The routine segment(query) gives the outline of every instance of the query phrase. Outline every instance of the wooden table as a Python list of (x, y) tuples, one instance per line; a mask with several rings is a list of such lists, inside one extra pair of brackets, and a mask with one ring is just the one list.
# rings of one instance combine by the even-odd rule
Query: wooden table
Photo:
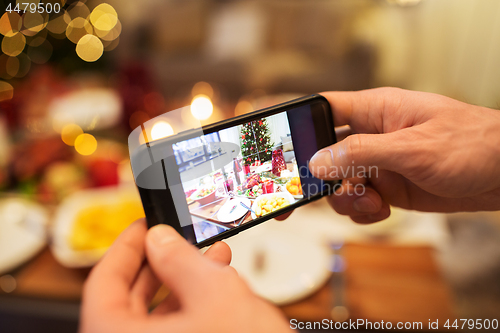
[[(345, 273), (346, 294), (346, 303), (352, 319), (363, 319), (372, 321), (411, 322), (421, 321), (426, 326), (430, 318), (432, 321), (439, 319), (440, 326), (448, 319), (454, 319), (453, 304), (450, 290), (439, 272), (433, 256), (433, 249), (426, 247), (405, 247), (374, 243), (372, 244), (345, 244), (343, 251), (347, 266)], [(88, 269), (79, 270), (64, 268), (57, 263), (47, 248), (35, 258), (23, 267), (12, 273), (17, 282), (17, 287), (10, 296), (28, 297), (55, 300), (61, 303), (80, 300), (83, 283), (89, 271)], [(298, 302), (281, 307), (287, 317), (303, 321), (319, 321), (330, 317), (331, 303), (334, 292), (328, 282), (316, 293)], [(157, 301), (166, 294), (164, 290), (157, 295)]]

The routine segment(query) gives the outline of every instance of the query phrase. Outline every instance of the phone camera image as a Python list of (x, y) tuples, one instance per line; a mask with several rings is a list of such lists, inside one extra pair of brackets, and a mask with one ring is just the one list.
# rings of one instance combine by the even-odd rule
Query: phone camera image
[(203, 241), (231, 228), (235, 228), (255, 219), (290, 205), (303, 198), (301, 183), (287, 112), (282, 112), (277, 114), (253, 120), (246, 123), (173, 144), (173, 149), (193, 226), (197, 242)]
[(328, 102), (322, 96), (312, 95), (218, 123), (191, 127), (170, 136), (155, 139), (153, 124), (163, 121), (173, 123), (183, 118), (188, 109), (184, 108), (171, 111), (154, 120), (150, 120), (134, 130), (129, 139), (129, 148), (135, 181), (140, 193), (149, 227), (162, 223), (171, 225), (189, 241), (200, 247), (207, 246), (218, 240), (226, 238), (332, 192), (333, 184), (313, 177), (308, 167), (310, 158), (320, 149), (336, 142), (333, 122)]

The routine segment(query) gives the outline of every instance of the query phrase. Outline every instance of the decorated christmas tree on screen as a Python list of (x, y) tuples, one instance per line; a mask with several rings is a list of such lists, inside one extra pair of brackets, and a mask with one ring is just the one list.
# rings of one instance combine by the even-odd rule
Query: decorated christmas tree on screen
[(258, 161), (263, 163), (272, 159), (272, 150), (273, 144), (271, 140), (268, 124), (266, 119), (259, 119), (242, 125), (241, 134), (241, 148), (244, 165), (250, 165)]

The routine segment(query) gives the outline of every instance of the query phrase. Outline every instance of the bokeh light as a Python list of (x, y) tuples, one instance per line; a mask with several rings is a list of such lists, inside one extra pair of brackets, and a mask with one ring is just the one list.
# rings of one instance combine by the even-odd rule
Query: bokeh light
[(121, 23), (118, 19), (116, 24), (112, 29), (108, 31), (104, 30), (100, 30), (96, 28), (95, 29), (95, 34), (103, 40), (106, 41), (112, 41), (118, 38), (121, 33), (122, 27)]
[(27, 36), (34, 36), (43, 29), (44, 29), (48, 22), (48, 14), (43, 15), (37, 12), (33, 13), (27, 11), (23, 16), (23, 28), (22, 33)]
[[(29, 71), (31, 67), (31, 59), (24, 53), (20, 53), (17, 57), (19, 65), (16, 75), (13, 75), (17, 78), (21, 78), (25, 76)], [(8, 61), (7, 66), (9, 66), (9, 62)]]
[(47, 29), (43, 29), (43, 30), (39, 32), (39, 33), (32, 37), (28, 37), (26, 43), (30, 46), (35, 47), (39, 46), (46, 40), (47, 36)]
[(14, 57), (18, 55), (23, 51), (26, 44), (26, 39), (25, 37), (22, 33), (18, 32), (13, 35), (14, 36), (8, 37), (6, 36), (3, 38), (1, 46), (3, 53), (12, 57)]
[(1, 55), (0, 53), (0, 77), (6, 80), (8, 80), (12, 78), (12, 76), (7, 73), (7, 62), (10, 57), (2, 53)]
[(118, 21), (117, 13), (113, 7), (107, 3), (103, 3), (94, 8), (94, 9), (90, 15), (90, 20), (95, 28), (101, 31), (109, 31), (115, 27)]
[[(24, 11), (24, 5), (21, 4), (26, 3), (28, 4), (28, 7), (30, 5), (29, 4), (34, 3), (32, 4), (37, 4), (41, 1), (39, 0), (16, 0), (16, 4), (20, 4), (19, 5), (22, 11), (23, 9)], [(27, 9), (28, 11), (29, 9), (29, 7)]]
[(77, 17), (71, 21), (68, 25), (66, 29), (66, 35), (69, 40), (76, 44), (79, 42), (82, 37), (88, 34), (92, 35), (93, 31), (92, 26), (89, 21), (81, 17)]
[(20, 66), (20, 62), (18, 58), (16, 57), (10, 57), (7, 59), (6, 66), (6, 71), (9, 76), (14, 77), (16, 76), (19, 71)]
[(0, 81), (0, 101), (3, 101), (8, 100), (13, 98), (13, 94), (14, 90), (12, 85), (4, 81)]
[(6, 12), (1, 16), (0, 21), (0, 33), (3, 35), (7, 37), (11, 37), (21, 30), (22, 26), (22, 21), (21, 17), (18, 13), (14, 12), (10, 13)]
[(207, 119), (212, 115), (213, 111), (213, 105), (209, 97), (205, 95), (198, 95), (193, 98), (193, 99), (191, 103), (191, 112), (194, 117), (199, 120), (203, 120)]
[(75, 124), (67, 124), (69, 125), (65, 125), (62, 129), (61, 134), (62, 141), (66, 144), (70, 146), (74, 146), (75, 145), (75, 141), (79, 136), (83, 134), (83, 131), (80, 126), (79, 126)]
[(69, 22), (71, 22), (71, 19), (69, 15), (66, 11), (62, 11), (58, 14), (53, 14), (52, 18), (51, 19), (47, 25), (47, 30), (54, 34), (64, 34), (67, 28)]
[(193, 86), (193, 87), (191, 92), (193, 97), (194, 96), (201, 95), (205, 95), (209, 97), (209, 98), (213, 98), (214, 91), (212, 87), (209, 83), (202, 81), (197, 83)]
[(245, 114), (254, 110), (253, 106), (249, 101), (245, 100), (240, 100), (237, 104), (235, 108), (235, 116), (237, 116)]
[(158, 121), (158, 122), (154, 124), (151, 130), (151, 136), (152, 140), (156, 140), (170, 136), (174, 134), (174, 131), (172, 127), (168, 122), (162, 121)]
[(93, 135), (86, 133), (80, 135), (75, 139), (74, 144), (75, 149), (79, 154), (87, 156), (92, 154), (96, 151), (97, 147), (97, 141)]
[(103, 41), (104, 49), (104, 51), (111, 51), (115, 49), (119, 44), (120, 38), (117, 38), (111, 41)]
[(129, 125), (131, 129), (134, 129), (138, 127), (150, 119), (150, 117), (146, 112), (142, 111), (136, 111), (130, 116), (129, 121)]
[[(71, 20), (73, 20), (76, 18), (83, 18), (87, 19), (90, 15), (90, 11), (84, 2), (79, 1), (72, 4), (67, 8), (67, 11)], [(70, 23), (69, 21), (66, 23)]]
[(81, 38), (78, 42), (76, 47), (76, 51), (79, 57), (83, 60), (89, 62), (93, 62), (97, 60), (101, 57), (103, 53), (104, 47), (100, 39), (93, 35), (87, 34)]

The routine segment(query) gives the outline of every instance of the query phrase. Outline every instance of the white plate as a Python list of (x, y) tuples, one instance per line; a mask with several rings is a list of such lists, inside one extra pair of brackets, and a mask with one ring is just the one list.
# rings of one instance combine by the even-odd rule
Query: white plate
[(284, 198), (288, 200), (289, 204), (293, 204), (296, 200), (293, 197), (289, 192), (275, 192), (277, 193), (264, 194), (257, 197), (253, 203), (252, 207), (253, 212), (251, 212), (252, 219), (258, 218), (257, 217), (254, 213), (258, 203), (262, 198), (266, 198), (272, 196), (280, 197)]
[(99, 204), (114, 204), (124, 196), (140, 200), (137, 190), (133, 187), (127, 186), (111, 186), (109, 187), (80, 191), (66, 198), (59, 206), (56, 212), (54, 222), (52, 228), (52, 238), (51, 251), (58, 262), (64, 266), (74, 268), (90, 267), (94, 265), (102, 256), (107, 250), (107, 248), (88, 250), (74, 250), (69, 242), (69, 240), (76, 217), (79, 212), (89, 207)]
[(17, 267), (30, 259), (40, 251), (46, 244), (46, 225), (48, 221), (48, 215), (45, 209), (41, 206), (24, 199), (18, 198), (5, 198), (0, 203), (0, 275), (5, 273)]
[[(240, 204), (241, 202), (250, 208), (251, 202), (249, 199), (243, 198), (235, 198), (227, 201), (219, 210), (217, 214), (217, 219), (221, 222), (225, 223), (229, 223), (234, 221), (244, 216), (248, 211), (247, 209)], [(232, 207), (235, 207), (233, 211), (231, 213)]]
[(331, 274), (329, 268), (332, 263), (332, 256), (327, 248), (309, 239), (287, 232), (278, 232), (270, 228), (266, 228), (266, 223), (226, 240), (232, 249), (233, 259), (231, 264), (238, 272), (241, 277), (246, 280), (252, 290), (262, 297), (276, 304), (281, 305), (297, 301), (313, 293), (322, 287)]

